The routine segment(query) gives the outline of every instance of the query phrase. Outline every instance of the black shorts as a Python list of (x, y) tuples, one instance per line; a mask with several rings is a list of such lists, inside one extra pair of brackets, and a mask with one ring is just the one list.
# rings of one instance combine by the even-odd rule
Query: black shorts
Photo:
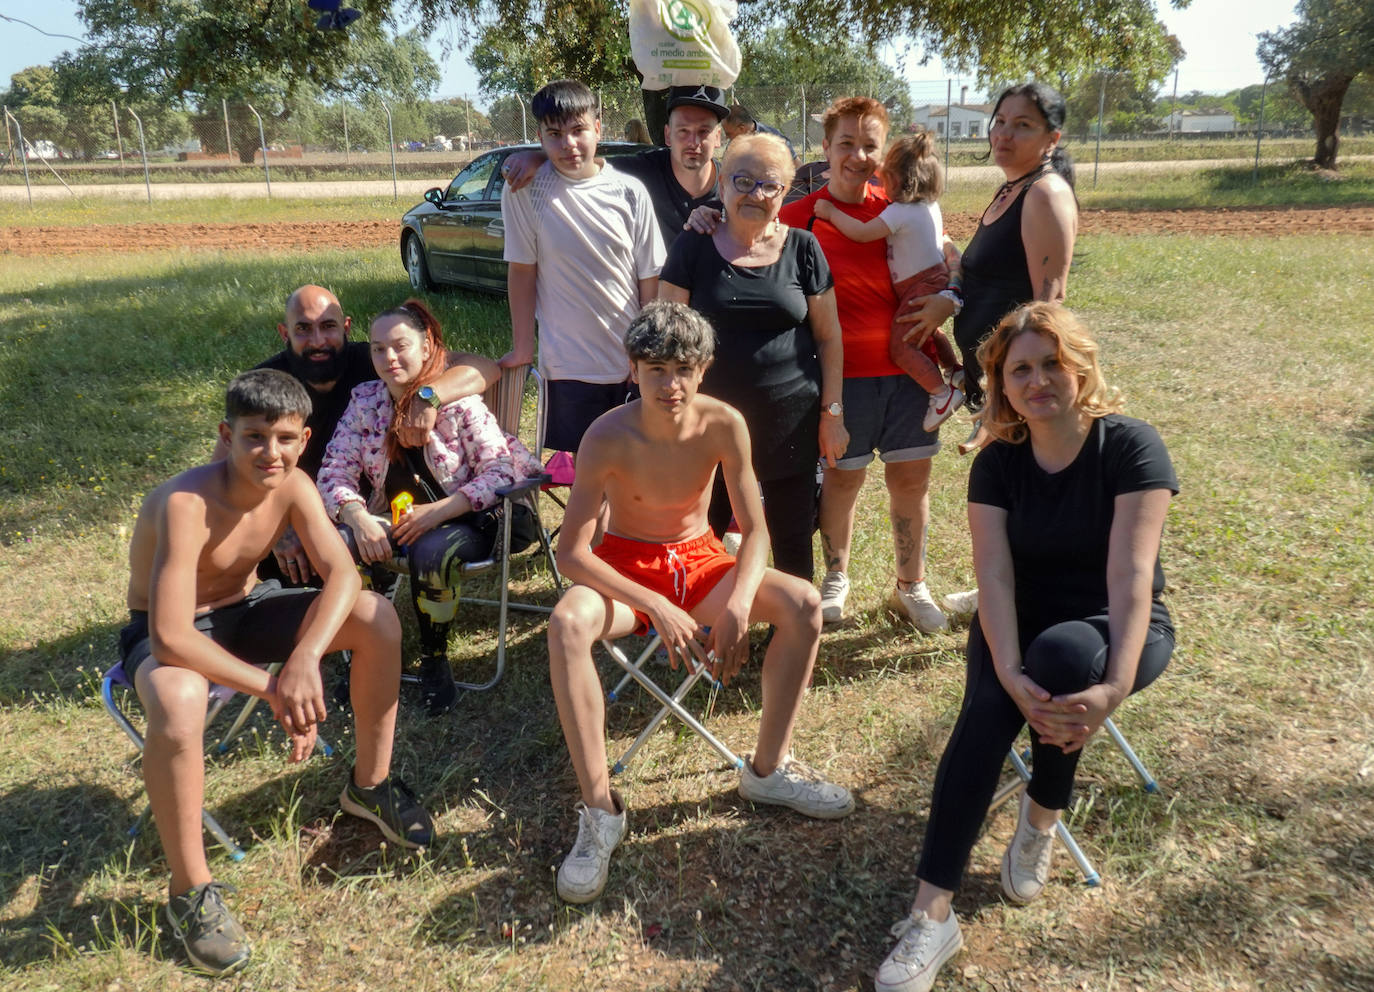
[[(194, 626), (218, 645), (242, 661), (263, 667), (286, 662), (295, 646), (300, 628), (311, 605), (319, 594), (319, 589), (283, 589), (275, 579), (256, 585), (242, 601), (216, 608), (195, 617)], [(136, 671), (152, 654), (147, 611), (130, 610), (131, 621), (121, 630), (119, 641), (120, 658), (128, 681), (133, 684)]]
[(638, 386), (630, 381), (606, 384), (570, 380), (548, 380), (546, 390), (544, 447), (551, 450), (575, 453), (585, 432), (599, 416), (640, 396)]

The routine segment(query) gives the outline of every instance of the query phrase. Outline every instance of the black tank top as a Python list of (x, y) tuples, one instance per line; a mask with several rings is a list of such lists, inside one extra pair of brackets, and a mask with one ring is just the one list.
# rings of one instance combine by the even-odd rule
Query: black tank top
[(980, 223), (962, 258), (962, 287), (966, 304), (954, 323), (955, 337), (962, 348), (971, 348), (988, 335), (1000, 319), (1017, 306), (1034, 299), (1022, 234), (1022, 215), (1025, 197), (1034, 181), (1024, 187), (1004, 213), (991, 223)]

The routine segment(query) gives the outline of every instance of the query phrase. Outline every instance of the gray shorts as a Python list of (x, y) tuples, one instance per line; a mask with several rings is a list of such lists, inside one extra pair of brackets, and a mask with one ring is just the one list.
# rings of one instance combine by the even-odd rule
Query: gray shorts
[[(321, 590), (300, 588), (284, 589), (276, 579), (257, 584), (243, 600), (210, 610), (195, 617), (194, 627), (238, 659), (262, 667), (286, 661), (294, 649), (300, 628), (310, 607)], [(147, 611), (130, 610), (131, 620), (121, 631), (119, 640), (120, 656), (127, 679), (133, 685), (136, 671), (152, 654)]]
[(938, 433), (927, 432), (922, 425), (930, 395), (909, 376), (903, 374), (877, 377), (846, 378), (843, 383), (844, 422), (850, 437), (850, 444), (842, 459), (837, 461), (837, 468), (845, 470), (861, 470), (871, 462), (876, 450), (884, 463), (922, 460), (932, 458), (941, 449)]

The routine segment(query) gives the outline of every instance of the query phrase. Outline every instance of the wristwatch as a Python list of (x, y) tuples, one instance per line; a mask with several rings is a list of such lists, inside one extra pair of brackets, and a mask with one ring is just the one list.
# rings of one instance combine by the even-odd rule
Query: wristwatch
[(843, 407), (841, 403), (837, 401), (827, 405), (822, 408), (823, 412), (833, 417), (838, 418), (842, 416), (843, 412)]
[(431, 386), (425, 385), (418, 390), (416, 395), (422, 400), (428, 403), (437, 410), (441, 405), (440, 401), (436, 392)]

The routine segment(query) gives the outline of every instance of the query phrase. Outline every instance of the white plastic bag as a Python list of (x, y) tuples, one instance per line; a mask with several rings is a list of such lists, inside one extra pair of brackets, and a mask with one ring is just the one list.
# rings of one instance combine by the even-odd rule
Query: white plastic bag
[(659, 90), (674, 86), (711, 86), (723, 89), (733, 84), (740, 71), (740, 53), (728, 24), (737, 14), (736, 0), (629, 0), (629, 27), (633, 59), (643, 76), (642, 89)]

